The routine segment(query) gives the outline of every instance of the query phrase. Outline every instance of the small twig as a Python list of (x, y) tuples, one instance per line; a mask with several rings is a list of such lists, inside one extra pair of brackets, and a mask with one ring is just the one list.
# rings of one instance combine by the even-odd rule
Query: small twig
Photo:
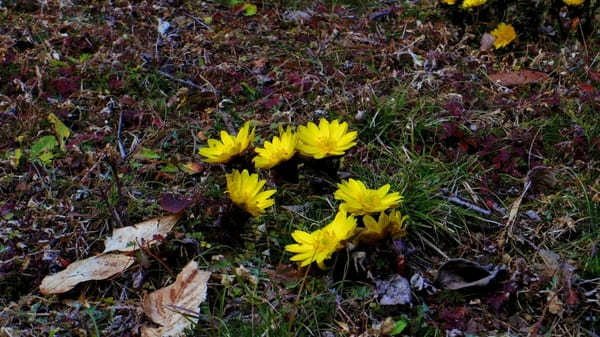
[(175, 274), (172, 271), (166, 264), (166, 263), (152, 252), (151, 251), (147, 245), (139, 245), (142, 250), (149, 255), (158, 261), (173, 278), (175, 279), (177, 278)]
[(119, 118), (117, 134), (117, 141), (119, 149), (119, 150), (122, 160), (124, 160), (127, 158), (127, 154), (125, 150), (121, 139), (122, 135), (123, 114), (123, 110), (121, 109)]
[(441, 250), (430, 241), (424, 237), (419, 233), (417, 233), (420, 239), (433, 249), (440, 255), (447, 260), (450, 258)]
[(174, 81), (184, 84), (184, 85), (192, 87), (196, 89), (200, 89), (200, 90), (204, 89), (203, 87), (191, 81), (177, 78), (170, 74), (159, 70), (158, 72), (159, 74), (168, 78)]
[(474, 204), (464, 199), (457, 195), (446, 190), (442, 190), (442, 194), (445, 198), (448, 201), (453, 203), (464, 207), (468, 209), (487, 216), (491, 215), (491, 210), (485, 209)]

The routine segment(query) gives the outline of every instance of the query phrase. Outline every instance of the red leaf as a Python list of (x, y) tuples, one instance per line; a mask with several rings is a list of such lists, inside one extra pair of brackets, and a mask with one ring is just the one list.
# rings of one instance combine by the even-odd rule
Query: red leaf
[(175, 214), (180, 212), (193, 205), (195, 202), (194, 200), (185, 198), (179, 198), (171, 194), (164, 194), (159, 202), (160, 206), (167, 211)]
[(512, 86), (531, 83), (537, 83), (542, 81), (550, 77), (545, 73), (536, 71), (526, 70), (521, 70), (519, 71), (502, 73), (490, 74), (489, 78), (494, 82), (504, 86)]

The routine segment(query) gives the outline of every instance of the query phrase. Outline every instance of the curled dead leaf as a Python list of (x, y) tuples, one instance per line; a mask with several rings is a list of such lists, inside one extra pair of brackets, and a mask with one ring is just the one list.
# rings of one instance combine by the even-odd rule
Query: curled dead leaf
[(491, 271), (488, 270), (479, 264), (470, 260), (457, 258), (459, 259), (450, 259), (440, 267), (435, 283), (440, 286), (446, 289), (455, 290), (473, 287), (483, 287), (487, 286), (497, 277), (498, 273), (501, 269), (497, 268)]
[(494, 41), (495, 43), (496, 38), (497, 37), (495, 37), (489, 33), (484, 33), (481, 39), (480, 44), (480, 49), (481, 51), (485, 51), (491, 49), (493, 46)]
[(123, 271), (129, 267), (135, 262), (135, 258), (126, 255), (116, 254), (110, 254), (106, 255), (101, 255), (92, 257), (72, 263), (64, 270), (55, 274), (47, 276), (43, 279), (40, 287), (40, 291), (43, 295), (64, 293), (72, 289), (79, 283), (91, 280), (103, 280)]
[(194, 261), (190, 261), (177, 276), (174, 283), (151, 293), (144, 298), (143, 305), (144, 312), (152, 321), (161, 327), (155, 328), (148, 326), (142, 327), (142, 337), (175, 336), (182, 336), (185, 329), (189, 327), (192, 322), (177, 310), (187, 313), (197, 311), (199, 305), (206, 299), (207, 285), (211, 272), (198, 270), (198, 264)]
[(104, 253), (115, 251), (120, 251), (124, 252), (133, 251), (139, 249), (139, 243), (146, 242), (154, 243), (157, 241), (151, 241), (156, 235), (165, 236), (169, 233), (181, 215), (172, 215), (170, 216), (162, 217), (149, 220), (130, 226), (114, 229), (111, 237), (107, 238), (105, 241), (105, 248)]

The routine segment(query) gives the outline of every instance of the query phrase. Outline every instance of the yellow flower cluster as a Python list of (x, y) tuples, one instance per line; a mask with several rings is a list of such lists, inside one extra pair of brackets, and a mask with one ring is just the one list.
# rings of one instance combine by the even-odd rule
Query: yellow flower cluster
[[(311, 122), (304, 126), (299, 127), (298, 133), (293, 133), (291, 126), (284, 130), (279, 128), (279, 136), (273, 137), (271, 141), (265, 141), (263, 146), (255, 149), (256, 155), (253, 160), (255, 168), (270, 169), (292, 158), (298, 150), (304, 156), (319, 159), (331, 156), (343, 155), (345, 151), (354, 146), (357, 135), (356, 131), (348, 132), (348, 123), (336, 121), (330, 122), (323, 118), (319, 121), (319, 126)], [(257, 216), (263, 213), (265, 209), (273, 205), (274, 201), (270, 198), (276, 190), (261, 191), (266, 181), (260, 180), (258, 174), (250, 174), (246, 169), (242, 172), (236, 171), (227, 175), (227, 191), (233, 203), (252, 215)], [(206, 147), (199, 148), (198, 153), (209, 163), (226, 164), (244, 153), (250, 146), (254, 140), (255, 128), (250, 129), (250, 123), (246, 122), (234, 137), (225, 131), (220, 131), (220, 139), (209, 139)]]
[(576, 6), (580, 5), (584, 3), (584, 0), (563, 0), (563, 2), (567, 5), (572, 6)]
[[(348, 126), (346, 122), (341, 123), (336, 120), (330, 122), (322, 117), (318, 126), (310, 121), (306, 126), (300, 126), (296, 135), (289, 126), (285, 131), (279, 129), (280, 135), (274, 137), (270, 142), (266, 141), (262, 148), (255, 148), (257, 155), (253, 160), (256, 168), (270, 169), (292, 158), (298, 150), (302, 156), (317, 159), (321, 159), (326, 157), (343, 155), (345, 151), (356, 145), (357, 131), (348, 132)], [(221, 131), (221, 140), (213, 139), (208, 139), (208, 147), (204, 147), (199, 150), (199, 154), (205, 157), (205, 162), (226, 164), (235, 157), (243, 153), (254, 139), (255, 128), (249, 133), (249, 123), (245, 123), (236, 136), (232, 136), (225, 131)]]
[[(297, 243), (285, 246), (286, 250), (296, 254), (290, 260), (300, 262), (300, 266), (306, 266), (315, 261), (320, 268), (325, 268), (324, 260), (329, 259), (333, 253), (344, 247), (344, 243), (358, 233), (357, 240), (362, 243), (371, 244), (386, 237), (398, 238), (406, 235), (406, 221), (409, 216), (404, 216), (398, 211), (392, 211), (389, 215), (385, 213), (387, 209), (398, 206), (403, 199), (397, 192), (389, 193), (390, 186), (386, 184), (376, 190), (368, 189), (363, 182), (352, 179), (340, 183), (333, 197), (343, 201), (334, 221), (322, 228), (310, 233), (297, 230), (291, 235)], [(356, 220), (353, 215), (348, 214), (362, 215), (380, 212), (378, 222), (371, 215), (366, 215), (362, 218), (365, 228), (356, 229)]]

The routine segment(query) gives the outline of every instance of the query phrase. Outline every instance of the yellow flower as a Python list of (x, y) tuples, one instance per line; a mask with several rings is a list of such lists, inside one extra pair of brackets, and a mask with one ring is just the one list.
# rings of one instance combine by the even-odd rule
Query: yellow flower
[(324, 227), (325, 230), (331, 230), (339, 241), (344, 241), (348, 239), (354, 235), (356, 230), (357, 223), (355, 217), (347, 214), (346, 210), (340, 210), (336, 215), (333, 221)]
[(467, 9), (465, 8), (470, 8), (479, 6), (485, 4), (487, 0), (464, 0), (461, 7)]
[(250, 124), (246, 122), (235, 137), (231, 136), (225, 131), (221, 131), (220, 134), (221, 140), (213, 139), (208, 139), (208, 147), (199, 148), (198, 153), (206, 158), (204, 160), (209, 163), (227, 163), (234, 157), (242, 153), (247, 149), (249, 145), (254, 139), (254, 135), (255, 129), (253, 128), (251, 132), (249, 132)]
[(261, 191), (266, 182), (265, 180), (259, 180), (258, 174), (249, 174), (247, 170), (243, 170), (240, 174), (239, 170), (235, 170), (230, 174), (226, 174), (227, 186), (227, 191), (232, 202), (252, 215), (257, 216), (264, 212), (264, 210), (274, 204), (274, 200), (269, 198), (277, 191), (273, 190)]
[(446, 4), (449, 5), (454, 5), (456, 2), (456, 0), (440, 0), (441, 2)]
[(356, 219), (352, 216), (347, 216), (346, 212), (340, 210), (332, 222), (322, 228), (310, 233), (303, 231), (297, 230), (292, 233), (292, 237), (298, 243), (285, 246), (285, 250), (297, 254), (290, 258), (290, 260), (300, 262), (301, 267), (306, 266), (313, 262), (317, 262), (318, 268), (325, 269), (324, 260), (329, 259), (334, 252), (344, 247), (343, 242), (348, 239), (354, 234), (356, 227)]
[(399, 211), (392, 211), (389, 216), (389, 232), (393, 239), (399, 238), (405, 236), (407, 231), (407, 226), (406, 222), (409, 218), (408, 214), (403, 216)]
[(285, 132), (280, 128), (280, 137), (274, 136), (271, 142), (266, 141), (263, 148), (256, 148), (255, 152), (259, 154), (253, 159), (256, 168), (270, 169), (282, 162), (289, 160), (295, 153), (297, 142), (297, 135), (292, 132), (291, 127), (288, 126)]
[(517, 35), (513, 26), (505, 23), (500, 23), (490, 34), (496, 38), (493, 44), (496, 49), (498, 49), (506, 46), (515, 39)]
[(347, 132), (348, 126), (347, 122), (339, 123), (336, 119), (330, 123), (322, 117), (318, 126), (310, 121), (307, 126), (300, 126), (298, 130), (298, 143), (297, 148), (300, 153), (304, 156), (320, 159), (331, 156), (343, 155), (346, 150), (356, 145), (355, 140), (357, 136), (357, 131)]
[(576, 6), (580, 5), (585, 1), (583, 0), (563, 0), (564, 3), (570, 6)]
[(388, 216), (383, 212), (381, 212), (377, 221), (373, 217), (369, 215), (365, 215), (363, 218), (363, 222), (365, 227), (358, 237), (359, 241), (369, 244), (373, 244), (378, 241), (382, 239), (388, 235), (389, 229), (390, 220)]
[(337, 185), (338, 189), (334, 195), (335, 199), (344, 201), (339, 208), (354, 214), (361, 215), (365, 214), (381, 212), (389, 208), (396, 207), (402, 201), (402, 197), (396, 192), (388, 193), (391, 185), (387, 184), (376, 190), (372, 189), (367, 189), (363, 182), (352, 179), (347, 180)]
[(392, 211), (388, 216), (385, 212), (381, 212), (377, 221), (369, 215), (365, 215), (363, 218), (363, 222), (365, 227), (358, 237), (359, 241), (369, 244), (373, 244), (389, 235), (394, 239), (402, 237), (406, 235), (406, 226), (405, 222), (408, 218), (408, 216), (402, 216), (399, 211)]

